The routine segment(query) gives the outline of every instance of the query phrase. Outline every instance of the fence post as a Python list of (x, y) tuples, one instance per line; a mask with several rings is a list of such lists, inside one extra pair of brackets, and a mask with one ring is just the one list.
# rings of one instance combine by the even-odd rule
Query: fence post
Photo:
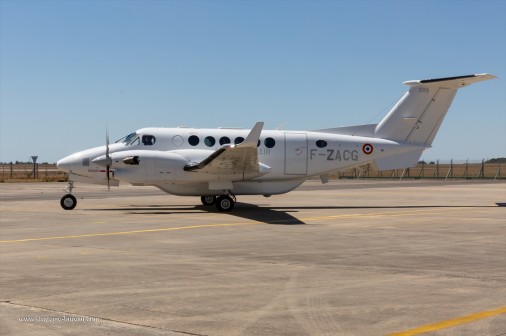
[(453, 158), (450, 163), (450, 167), (448, 171), (446, 176), (445, 181), (446, 181), (449, 176), (451, 181), (453, 177)]
[(478, 177), (482, 179), (484, 179), (484, 159), (482, 159), (482, 161), (480, 171)]

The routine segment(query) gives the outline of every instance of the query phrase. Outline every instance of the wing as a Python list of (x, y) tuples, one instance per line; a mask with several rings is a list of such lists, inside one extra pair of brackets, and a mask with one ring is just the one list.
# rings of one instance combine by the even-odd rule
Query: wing
[(232, 174), (255, 175), (260, 176), (266, 174), (271, 168), (258, 162), (257, 144), (264, 124), (263, 122), (257, 122), (244, 141), (237, 145), (228, 144), (223, 146), (199, 163), (193, 163), (189, 164), (184, 167), (184, 171), (195, 171), (213, 174)]

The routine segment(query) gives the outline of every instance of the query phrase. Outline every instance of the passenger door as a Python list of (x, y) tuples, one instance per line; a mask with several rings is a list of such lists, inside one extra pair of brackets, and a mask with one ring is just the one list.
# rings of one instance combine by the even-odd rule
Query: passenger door
[(285, 133), (285, 175), (306, 175), (307, 173), (308, 158), (307, 141), (307, 133)]

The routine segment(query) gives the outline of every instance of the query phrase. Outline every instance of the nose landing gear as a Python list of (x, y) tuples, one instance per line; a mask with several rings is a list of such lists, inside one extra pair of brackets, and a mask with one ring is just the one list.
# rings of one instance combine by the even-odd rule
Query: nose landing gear
[(64, 189), (67, 193), (61, 198), (60, 203), (61, 207), (65, 210), (71, 210), (75, 208), (77, 204), (77, 200), (76, 199), (71, 193), (72, 193), (72, 189), (74, 188), (73, 181), (68, 181), (68, 186)]

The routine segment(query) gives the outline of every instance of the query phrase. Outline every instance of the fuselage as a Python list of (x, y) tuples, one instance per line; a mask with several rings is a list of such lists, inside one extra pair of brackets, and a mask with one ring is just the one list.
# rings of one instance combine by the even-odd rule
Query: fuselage
[[(258, 161), (269, 168), (267, 173), (260, 176), (234, 176), (230, 177), (183, 170), (185, 165), (203, 160), (225, 144), (240, 144), (247, 136), (250, 130), (240, 129), (155, 128), (143, 128), (129, 135), (122, 141), (109, 145), (109, 151), (113, 161), (111, 167), (113, 179), (139, 185), (153, 185), (167, 192), (180, 195), (205, 195), (222, 193), (208, 188), (208, 182), (213, 181), (231, 180), (233, 184), (232, 192), (236, 194), (278, 194), (287, 192), (297, 187), (307, 178), (317, 176), (324, 176), (334, 171), (367, 164), (380, 157), (385, 157), (412, 150), (411, 146), (384, 139), (308, 131), (263, 130), (258, 141)], [(105, 168), (95, 164), (93, 160), (105, 154), (105, 145), (73, 154), (59, 161), (58, 167), (69, 172), (74, 180), (92, 183), (105, 183)], [(126, 164), (122, 161), (127, 157), (138, 157), (139, 161), (137, 165)]]

